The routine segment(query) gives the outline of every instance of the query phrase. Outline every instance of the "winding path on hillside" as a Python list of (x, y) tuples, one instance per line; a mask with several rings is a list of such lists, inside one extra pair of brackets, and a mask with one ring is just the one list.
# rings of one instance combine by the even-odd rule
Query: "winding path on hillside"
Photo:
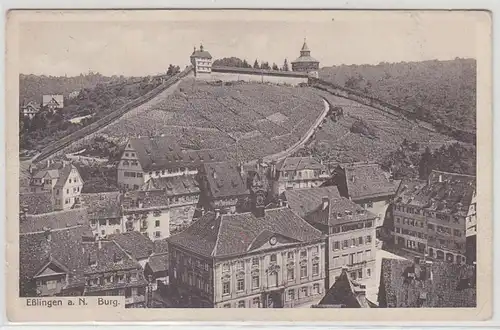
[(269, 162), (273, 161), (278, 162), (285, 158), (290, 156), (296, 152), (304, 146), (314, 133), (318, 127), (323, 121), (326, 117), (330, 109), (330, 106), (326, 99), (322, 97), (324, 105), (324, 109), (320, 115), (302, 138), (291, 146), (285, 150), (275, 154), (266, 156), (263, 158), (264, 162)]

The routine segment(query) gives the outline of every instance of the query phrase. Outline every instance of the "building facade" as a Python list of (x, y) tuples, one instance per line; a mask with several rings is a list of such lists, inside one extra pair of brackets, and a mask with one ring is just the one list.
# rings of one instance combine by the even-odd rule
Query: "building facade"
[(101, 238), (107, 237), (108, 235), (120, 233), (123, 231), (122, 217), (122, 197), (120, 192), (104, 192), (100, 193), (89, 193), (81, 194), (79, 203), (74, 205), (77, 207), (82, 207), (86, 208), (89, 215), (90, 225), (92, 229), (94, 236)]
[(311, 157), (289, 157), (276, 165), (276, 167), (271, 169), (271, 178), (273, 186), (273, 193), (276, 195), (280, 195), (287, 190), (303, 188), (309, 188), (318, 187), (327, 181), (330, 177), (327, 167)]
[(195, 46), (193, 53), (190, 57), (191, 64), (193, 65), (195, 76), (206, 75), (210, 75), (212, 70), (212, 57), (210, 53), (204, 49), (203, 45), (200, 45), (200, 49), (198, 51)]
[(416, 254), (422, 257), (425, 256), (431, 260), (446, 261), (452, 263), (466, 263), (466, 239), (469, 220), (474, 222), (475, 216), (475, 177), (459, 174), (436, 171), (432, 171), (426, 183), (411, 187), (405, 186), (401, 188), (393, 207), (394, 227), (394, 242), (397, 247)]
[(347, 199), (342, 197), (335, 199), (331, 199), (326, 196), (316, 210), (305, 216), (305, 219), (312, 225), (320, 230), (328, 236), (327, 243), (327, 272), (326, 287), (330, 287), (337, 279), (340, 275), (344, 267), (347, 269), (352, 279), (362, 281), (374, 276), (375, 267), (376, 247), (375, 243), (376, 233), (375, 224), (376, 216), (370, 212), (365, 210), (358, 205)]
[(325, 243), (320, 231), (315, 229), (287, 208), (264, 210), (262, 205), (261, 210), (238, 214), (217, 214), (209, 212), (195, 222), (183, 232), (168, 239), (170, 256), (169, 271), (170, 283), (192, 299), (191, 306), (199, 306), (229, 308), (272, 308), (295, 307), (319, 301), (324, 293), (325, 261)]
[(64, 96), (62, 95), (43, 95), (42, 98), (42, 106), (45, 107), (51, 111), (55, 111), (57, 109), (62, 109), (64, 106)]
[(21, 112), (24, 117), (31, 119), (40, 111), (40, 105), (33, 101), (30, 101), (29, 103), (22, 106), (21, 108)]
[(306, 72), (313, 76), (313, 77), (318, 78), (319, 65), (319, 61), (311, 57), (311, 52), (307, 45), (306, 41), (305, 39), (302, 48), (300, 52), (300, 56), (296, 60), (292, 62), (292, 71)]

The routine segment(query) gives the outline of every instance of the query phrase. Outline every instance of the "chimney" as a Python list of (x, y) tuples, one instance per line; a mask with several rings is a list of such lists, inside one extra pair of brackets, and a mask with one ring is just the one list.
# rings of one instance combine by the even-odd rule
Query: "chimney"
[(215, 211), (215, 217), (216, 219), (220, 218), (221, 215), (220, 210), (221, 209), (217, 208), (213, 211)]
[(239, 167), (240, 175), (243, 176), (244, 176), (245, 173), (244, 172), (243, 164), (241, 163), (240, 162)]
[(215, 180), (217, 177), (217, 175), (215, 170), (213, 168), (212, 171), (212, 176)]
[(322, 210), (324, 210), (328, 208), (329, 204), (329, 197), (327, 196), (323, 196), (322, 199)]
[(51, 229), (48, 227), (43, 227), (44, 235), (47, 242), (51, 242)]
[(200, 51), (203, 52), (204, 48), (202, 44), (200, 46)]
[(102, 248), (102, 241), (99, 237), (97, 240), (98, 242), (98, 249), (101, 250)]
[(278, 199), (278, 203), (279, 207), (283, 207), (283, 201), (280, 197), (280, 199)]
[(277, 162), (273, 161), (271, 163), (271, 178), (273, 178), (273, 180), (276, 176), (276, 163)]
[(439, 173), (438, 182), (441, 183), (443, 182), (442, 177), (441, 173), (440, 175)]

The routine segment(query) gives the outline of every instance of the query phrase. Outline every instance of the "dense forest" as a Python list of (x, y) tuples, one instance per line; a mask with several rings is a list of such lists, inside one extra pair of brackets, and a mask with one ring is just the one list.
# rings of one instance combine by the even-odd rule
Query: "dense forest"
[(381, 164), (383, 169), (391, 172), (395, 179), (415, 179), (417, 178), (426, 180), (432, 170), (438, 170), (448, 172), (472, 175), (476, 175), (476, 147), (469, 145), (457, 143), (449, 145), (444, 145), (432, 152), (427, 146), (424, 152), (419, 151), (419, 144), (414, 142), (410, 143), (405, 139), (399, 148), (387, 156)]
[(289, 71), (289, 66), (287, 60), (285, 59), (282, 66), (278, 66), (276, 63), (270, 64), (266, 61), (262, 61), (260, 62), (256, 59), (253, 63), (253, 65), (249, 64), (245, 59), (241, 59), (236, 57), (225, 57), (227, 58), (217, 59), (212, 63), (214, 67), (220, 66), (233, 67), (250, 68), (259, 69), (281, 71)]
[(448, 61), (438, 61), (438, 60), (418, 62), (382, 63), (375, 65), (345, 65), (321, 68), (319, 75), (321, 79), (355, 90), (390, 103), (415, 113), (417, 118), (433, 123), (457, 127), (470, 131), (475, 131), (476, 127), (476, 61), (472, 59), (457, 59)]

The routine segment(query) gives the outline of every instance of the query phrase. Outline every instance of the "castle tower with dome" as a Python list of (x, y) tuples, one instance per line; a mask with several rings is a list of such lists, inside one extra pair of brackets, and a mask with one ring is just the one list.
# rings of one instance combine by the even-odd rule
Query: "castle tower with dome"
[(304, 42), (302, 48), (300, 52), (300, 56), (296, 60), (292, 62), (292, 71), (301, 72), (305, 72), (312, 76), (318, 78), (319, 62), (311, 56), (311, 52), (309, 49), (304, 37)]

